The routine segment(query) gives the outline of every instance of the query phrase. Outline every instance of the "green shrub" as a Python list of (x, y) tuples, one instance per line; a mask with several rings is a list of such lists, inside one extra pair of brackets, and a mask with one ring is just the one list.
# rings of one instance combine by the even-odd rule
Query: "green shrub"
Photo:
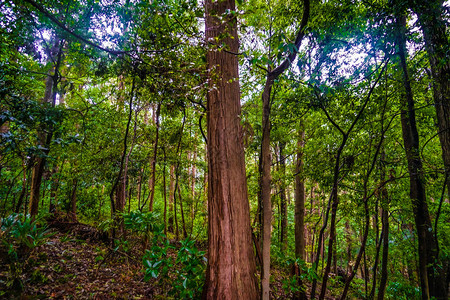
[(8, 288), (17, 291), (21, 291), (23, 288), (23, 283), (20, 277), (27, 262), (32, 250), (45, 243), (50, 234), (46, 227), (42, 226), (38, 226), (38, 220), (33, 221), (28, 216), (24, 216), (21, 214), (13, 214), (7, 217), (6, 217), (1, 220), (1, 233), (0, 237), (2, 245), (7, 249), (7, 256), (5, 258), (9, 268), (9, 277), (6, 284)]
[[(168, 255), (169, 249), (173, 248), (166, 237), (162, 232), (163, 228), (161, 227), (153, 233), (152, 245), (150, 250), (147, 250), (143, 258), (143, 262), (145, 269), (145, 273), (144, 280), (148, 281), (152, 278), (158, 279), (162, 285), (169, 284), (171, 288), (168, 293), (178, 299), (195, 299), (200, 298), (203, 285), (206, 266), (205, 252), (198, 250), (195, 246), (195, 241), (188, 239), (181, 241), (181, 246), (178, 251), (176, 259)], [(163, 280), (170, 280), (171, 282), (166, 282)], [(172, 277), (176, 278), (172, 281)]]
[(386, 293), (388, 299), (401, 299), (399, 300), (420, 299), (421, 297), (420, 289), (421, 288), (412, 286), (409, 284), (407, 284), (399, 282), (390, 282), (387, 288)]

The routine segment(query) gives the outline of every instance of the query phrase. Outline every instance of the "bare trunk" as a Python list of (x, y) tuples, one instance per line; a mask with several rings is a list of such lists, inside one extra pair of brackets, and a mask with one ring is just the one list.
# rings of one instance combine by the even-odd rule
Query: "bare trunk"
[[(433, 91), (440, 141), (442, 150), (442, 154), (447, 176), (450, 176), (450, 95), (450, 63), (448, 56), (449, 43), (445, 18), (443, 5), (444, 1), (438, 0), (421, 0), (412, 2), (412, 7), (417, 14), (423, 32), (426, 49), (429, 57), (433, 82)], [(447, 180), (447, 187), (448, 194), (450, 195), (450, 180)], [(435, 296), (443, 296), (441, 292)]]
[[(263, 260), (262, 265), (261, 285), (262, 289), (262, 299), (267, 300), (270, 296), (270, 288), (269, 284), (270, 278), (270, 256), (271, 234), (271, 226), (272, 212), (270, 195), (271, 187), (271, 180), (270, 167), (271, 163), (270, 150), (270, 99), (272, 87), (275, 81), (292, 63), (296, 59), (297, 51), (292, 51), (288, 56), (278, 67), (268, 72), (262, 95), (263, 114), (262, 115), (262, 134), (261, 151), (260, 174), (260, 194), (262, 209), (262, 256)], [(308, 22), (310, 11), (310, 0), (305, 0), (303, 4), (303, 13), (301, 23), (294, 44), (298, 50), (304, 37), (304, 30)]]
[[(295, 171), (295, 240), (295, 256), (300, 259), (305, 260), (305, 230), (304, 226), (305, 208), (305, 187), (303, 175), (303, 154), (305, 143), (305, 133), (302, 127), (299, 133), (297, 148), (297, 159)], [(306, 299), (306, 294), (303, 290), (294, 295), (294, 299), (299, 300)], [(301, 288), (303, 284), (299, 277), (298, 283)]]
[(234, 0), (214, 1), (209, 0), (205, 1), (206, 37), (207, 43), (225, 45), (227, 51), (218, 51), (214, 49), (207, 52), (207, 58), (210, 88), (207, 95), (208, 153), (208, 260), (203, 296), (204, 299), (258, 299), (258, 283), (255, 276), (256, 271), (255, 260), (251, 239), (250, 217), (247, 190), (242, 130), (240, 124), (240, 99), (238, 65), (238, 57), (231, 53), (239, 53), (239, 44), (237, 34), (237, 24)]
[(153, 152), (153, 155), (151, 163), (151, 170), (152, 174), (151, 176), (151, 180), (149, 184), (150, 194), (149, 211), (153, 211), (154, 197), (155, 192), (156, 170), (156, 164), (158, 147), (159, 135), (159, 129), (160, 121), (159, 123), (160, 109), (161, 103), (160, 101), (157, 105), (156, 110), (156, 115), (154, 112), (154, 117), (156, 128), (156, 134)]
[(408, 164), (408, 169), (410, 176), (410, 196), (412, 201), (419, 246), (419, 270), (422, 299), (430, 299), (430, 297), (435, 297), (439, 299), (447, 299), (446, 289), (444, 285), (443, 271), (440, 265), (436, 247), (437, 243), (432, 229), (430, 216), (428, 211), (421, 158), (420, 159), (419, 137), (416, 124), (413, 95), (408, 72), (406, 58), (406, 39), (405, 35), (406, 21), (406, 17), (400, 13), (396, 16), (397, 22), (397, 39), (398, 53), (403, 74), (403, 80), (407, 109), (402, 111), (402, 127), (403, 137)]
[(174, 233), (174, 202), (175, 182), (174, 178), (175, 174), (175, 166), (171, 164), (170, 168), (169, 183), (169, 196), (168, 223), (168, 231), (172, 233)]
[(184, 215), (183, 203), (181, 193), (181, 189), (179, 185), (178, 187), (178, 191), (180, 207), (181, 218), (182, 222), (183, 236), (185, 238), (188, 236), (186, 228), (185, 216)]
[(262, 272), (261, 276), (262, 300), (268, 300), (270, 296), (270, 253), (271, 239), (272, 223), (271, 186), (271, 174), (270, 170), (271, 164), (270, 137), (270, 98), (271, 90), (274, 80), (270, 75), (268, 75), (264, 89), (262, 99), (263, 103), (262, 126), (261, 158), (260, 165), (260, 194), (262, 210)]
[(281, 233), (281, 240), (280, 238), (282, 252), (286, 254), (288, 244), (287, 235), (288, 230), (287, 209), (286, 189), (284, 177), (285, 177), (286, 163), (286, 159), (284, 155), (284, 150), (285, 144), (280, 142), (279, 147), (279, 152), (280, 170), (281, 174), (280, 191), (280, 208), (281, 220), (280, 224), (281, 228), (280, 227)]
[(163, 212), (164, 226), (164, 235), (168, 236), (167, 235), (167, 227), (168, 229), (167, 222), (167, 196), (166, 177), (166, 155), (164, 147), (163, 146), (163, 151), (164, 155), (163, 160), (164, 158), (163, 165), (163, 190), (164, 208)]
[(77, 191), (78, 181), (77, 179), (73, 179), (71, 196), (70, 201), (70, 208), (69, 215), (71, 219), (72, 222), (77, 222), (76, 206), (77, 200)]
[(17, 204), (14, 211), (15, 213), (19, 213), (23, 202), (23, 200), (26, 196), (28, 189), (28, 183), (29, 181), (27, 179), (27, 172), (29, 169), (29, 167), (26, 167), (26, 164), (24, 159), (22, 163), (23, 168), (22, 187)]
[(381, 267), (380, 282), (378, 290), (378, 295), (377, 299), (380, 300), (384, 299), (384, 296), (386, 288), (388, 276), (388, 272), (387, 268), (388, 264), (389, 238), (389, 212), (388, 207), (384, 207), (386, 208), (382, 208), (382, 237), (383, 241), (382, 262)]
[[(380, 281), (378, 291), (378, 295), (377, 299), (380, 300), (384, 299), (384, 296), (387, 284), (388, 274), (387, 266), (388, 266), (389, 237), (389, 202), (387, 188), (383, 185), (381, 189), (381, 217), (382, 227), (381, 231), (382, 239), (382, 245), (383, 249), (382, 254), (381, 268), (380, 277)], [(384, 164), (381, 162), (381, 178), (382, 182), (386, 180)], [(385, 155), (384, 150), (381, 154), (381, 159), (385, 161)]]
[[(186, 120), (186, 116), (184, 114), (182, 124), (180, 131), (180, 135), (176, 151), (176, 155), (178, 156), (176, 165), (174, 169), (175, 176), (174, 189), (173, 198), (174, 196), (174, 211), (176, 230), (176, 238), (178, 241), (179, 235), (179, 230), (177, 214), (177, 196), (176, 198), (177, 190), (179, 193), (179, 183), (180, 163), (182, 154), (181, 147), (182, 137)], [(179, 194), (180, 198), (179, 197), (180, 205), (180, 206), (182, 210), (181, 196), (180, 192)], [(181, 209), (183, 223), (184, 225), (184, 217), (183, 212)], [(183, 113), (185, 114), (185, 110)]]
[[(38, 142), (43, 150), (41, 156), (36, 157), (36, 162), (32, 170), (31, 187), (29, 205), (30, 203), (29, 212), (33, 220), (37, 214), (39, 209), (40, 189), (46, 163), (46, 158), (50, 151), (50, 145), (53, 134), (53, 127), (47, 128), (47, 134), (43, 131), (38, 132)], [(44, 97), (41, 103), (51, 103), (52, 107), (54, 107), (56, 103), (57, 88), (59, 80), (59, 72), (62, 56), (62, 48), (64, 42), (57, 38), (49, 54), (51, 58), (56, 62), (53, 69), (53, 75), (48, 74), (46, 80)]]

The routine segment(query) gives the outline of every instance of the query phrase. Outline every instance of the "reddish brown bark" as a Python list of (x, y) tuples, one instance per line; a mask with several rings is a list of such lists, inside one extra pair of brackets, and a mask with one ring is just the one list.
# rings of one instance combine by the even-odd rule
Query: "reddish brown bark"
[[(212, 49), (207, 52), (207, 59), (209, 74), (209, 90), (207, 96), (208, 156), (208, 262), (203, 295), (203, 299), (258, 299), (258, 288), (255, 274), (256, 270), (254, 252), (253, 252), (246, 178), (242, 130), (240, 123), (240, 95), (238, 67), (238, 57), (234, 53), (238, 53), (239, 47), (234, 0), (215, 1), (207, 0), (205, 4), (206, 12), (206, 38)], [(219, 49), (217, 45), (225, 45), (225, 49)]]

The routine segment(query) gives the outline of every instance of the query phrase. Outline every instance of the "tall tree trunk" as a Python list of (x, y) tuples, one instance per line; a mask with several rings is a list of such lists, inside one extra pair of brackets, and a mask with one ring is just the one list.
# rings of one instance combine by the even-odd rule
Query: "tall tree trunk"
[[(433, 93), (437, 119), (440, 140), (444, 164), (447, 176), (450, 176), (450, 80), (450, 61), (448, 57), (449, 41), (447, 33), (447, 24), (444, 7), (443, 9), (444, 0), (420, 0), (410, 1), (410, 7), (414, 10), (418, 17), (424, 37), (425, 45), (429, 58), (433, 83)], [(447, 190), (450, 196), (450, 179), (447, 183)]]
[(162, 149), (164, 154), (163, 157), (163, 190), (164, 208), (163, 212), (164, 226), (164, 235), (168, 236), (167, 235), (167, 228), (168, 230), (167, 221), (167, 196), (166, 177), (166, 163), (167, 161), (165, 149), (163, 146)]
[[(342, 141), (337, 151), (333, 174), (333, 186), (329, 201), (327, 206), (327, 210), (325, 216), (324, 223), (319, 234), (319, 245), (318, 249), (320, 249), (322, 236), (327, 225), (328, 214), (331, 206), (330, 235), (328, 243), (327, 263), (323, 275), (321, 291), (318, 299), (324, 299), (325, 296), (327, 283), (332, 261), (333, 251), (333, 245), (336, 239), (335, 232), (337, 210), (339, 201), (338, 196), (338, 191), (341, 159), (342, 153), (347, 142), (350, 134), (361, 117), (367, 105), (376, 86), (377, 86), (382, 74), (384, 74), (387, 62), (385, 62), (378, 76), (373, 84), (370, 88), (363, 103), (346, 133), (331, 117), (324, 106), (321, 107), (327, 118), (340, 133), (342, 136)], [(356, 271), (360, 259), (364, 251), (365, 243), (367, 239), (368, 228), (369, 224), (366, 224), (364, 230), (364, 243), (360, 248), (355, 265), (354, 271)], [(367, 190), (365, 186), (364, 193), (364, 200), (365, 216), (366, 222), (370, 221), (368, 214), (367, 198), (366, 196)], [(353, 271), (347, 280), (341, 299), (345, 298), (346, 290), (355, 273)], [(316, 280), (315, 278), (312, 285), (311, 294), (312, 299), (315, 296)], [(374, 162), (373, 162), (370, 170), (368, 174), (371, 172), (374, 166)], [(318, 257), (316, 259), (316, 268), (317, 270)], [(365, 181), (365, 184), (367, 184), (368, 177)]]
[(374, 227), (376, 232), (375, 241), (376, 245), (375, 246), (375, 254), (374, 263), (372, 269), (372, 285), (370, 293), (368, 298), (370, 299), (374, 299), (376, 287), (377, 285), (377, 276), (379, 272), (378, 263), (379, 265), (379, 258), (381, 247), (382, 241), (382, 237), (383, 231), (380, 238), (379, 227), (379, 208), (378, 203), (379, 205), (379, 199), (377, 198), (375, 207), (374, 220)]
[[(196, 175), (197, 169), (196, 171), (197, 151), (197, 145), (195, 142), (193, 146), (194, 147), (193, 151), (192, 156), (191, 179), (191, 192), (192, 202), (191, 213), (191, 217), (192, 231), (195, 217), (196, 195), (195, 187), (196, 179)], [(195, 135), (195, 141), (197, 138), (197, 132)]]
[[(53, 134), (53, 129), (51, 125), (50, 128), (47, 128), (47, 133), (40, 131), (38, 133), (38, 144), (44, 149), (42, 155), (36, 157), (36, 162), (32, 170), (29, 206), (29, 212), (33, 220), (38, 213), (39, 207), (40, 189), (47, 159), (46, 158), (50, 151), (50, 145)], [(56, 100), (58, 83), (60, 79), (59, 76), (59, 72), (62, 56), (62, 52), (64, 41), (57, 38), (48, 56), (54, 61), (56, 61), (52, 71), (53, 75), (47, 74), (45, 93), (42, 103), (50, 103), (53, 108), (56, 104)]]
[[(382, 258), (381, 271), (380, 278), (380, 282), (378, 290), (378, 295), (377, 299), (380, 300), (384, 299), (384, 296), (387, 284), (388, 274), (387, 265), (388, 267), (389, 235), (389, 216), (388, 203), (386, 203), (386, 207), (382, 208), (382, 240), (383, 245)], [(387, 191), (385, 189), (381, 191), (383, 193), (386, 191), (385, 195), (383, 195), (383, 199), (387, 199)]]
[(155, 192), (156, 170), (156, 163), (158, 147), (160, 120), (159, 122), (160, 110), (161, 102), (158, 102), (156, 109), (156, 114), (154, 113), (154, 117), (156, 128), (156, 134), (153, 152), (153, 155), (151, 163), (151, 180), (149, 184), (150, 190), (150, 194), (149, 211), (153, 211), (154, 197)]
[(23, 171), (22, 184), (21, 192), (16, 206), (14, 210), (15, 213), (19, 213), (23, 202), (23, 200), (26, 196), (28, 189), (28, 184), (29, 180), (27, 180), (27, 171), (29, 170), (29, 166), (26, 165), (25, 159), (23, 159), (22, 162)]
[[(135, 89), (135, 76), (133, 76), (132, 83), (129, 100), (129, 109), (128, 118), (125, 131), (123, 142), (123, 147), (118, 174), (114, 181), (109, 195), (111, 208), (111, 216), (115, 223), (117, 220), (117, 210), (122, 211), (124, 207), (125, 203), (125, 199), (123, 199), (123, 206), (122, 204), (122, 200), (118, 200), (119, 196), (121, 199), (124, 194), (120, 192), (121, 188), (125, 188), (125, 184), (124, 180), (126, 180), (122, 175), (124, 167), (125, 159), (127, 153), (128, 143), (128, 136), (130, 128), (130, 124), (132, 119), (133, 107), (133, 101)], [(113, 248), (115, 241), (116, 235), (115, 226), (112, 226), (112, 237), (111, 241)], [(120, 201), (117, 206), (114, 200), (116, 195), (117, 201)], [(120, 225), (122, 229), (123, 223), (121, 220)]]
[[(176, 240), (180, 239), (179, 238), (179, 230), (177, 214), (177, 199), (176, 195), (179, 190), (179, 182), (180, 168), (180, 164), (182, 157), (181, 144), (186, 120), (185, 109), (183, 112), (184, 114), (182, 124), (180, 131), (179, 140), (177, 145), (176, 154), (178, 158), (176, 164), (174, 168), (175, 177), (174, 186), (174, 191), (173, 195), (174, 199), (174, 211), (176, 230)], [(184, 224), (184, 218), (183, 211), (181, 211), (183, 224)], [(181, 197), (179, 199), (180, 203), (180, 207), (182, 208)], [(179, 195), (180, 197), (180, 192)]]
[(262, 299), (267, 300), (270, 298), (270, 249), (271, 245), (272, 217), (271, 190), (271, 162), (270, 139), (270, 96), (273, 83), (275, 79), (268, 76), (266, 82), (262, 98), (263, 103), (262, 124), (262, 137), (260, 159), (260, 196), (262, 219), (262, 266), (261, 277)]
[(77, 179), (73, 179), (72, 186), (72, 188), (70, 200), (70, 208), (69, 215), (72, 222), (77, 222), (76, 206), (77, 200), (77, 191), (78, 181)]
[(285, 178), (286, 162), (286, 158), (284, 154), (285, 143), (280, 141), (279, 146), (279, 154), (281, 178), (280, 187), (280, 205), (281, 223), (280, 221), (281, 238), (280, 240), (282, 252), (286, 254), (288, 244), (287, 235), (288, 227), (287, 229), (288, 224), (287, 217), (287, 208), (286, 189)]
[(182, 224), (183, 234), (183, 238), (187, 238), (188, 237), (186, 227), (185, 217), (184, 214), (183, 203), (181, 193), (181, 189), (179, 185), (178, 186), (178, 193), (179, 197), (180, 209)]
[(175, 166), (171, 164), (170, 168), (169, 181), (169, 196), (168, 223), (168, 231), (172, 233), (174, 233), (174, 202), (175, 182), (174, 178), (175, 176)]
[(350, 221), (349, 223), (348, 218), (345, 224), (345, 228), (347, 247), (346, 253), (347, 257), (347, 266), (346, 271), (348, 274), (351, 270), (352, 262), (351, 264), (352, 257), (351, 253), (352, 247), (352, 231), (350, 225)]
[[(448, 32), (445, 10), (443, 6), (446, 1), (436, 0), (428, 1), (422, 0), (417, 1), (410, 1), (413, 9), (416, 13), (420, 22), (430, 63), (433, 82), (433, 93), (440, 140), (447, 181), (447, 192), (450, 197), (450, 165), (450, 62), (448, 54), (449, 45)], [(442, 277), (447, 273), (444, 283), (444, 291), (434, 285), (430, 286), (431, 294), (440, 297), (448, 298), (450, 283), (450, 262), (448, 258), (443, 263), (443, 271), (439, 271)]]
[(142, 196), (142, 184), (144, 173), (144, 168), (141, 168), (140, 171), (138, 178), (137, 196), (136, 196), (138, 200), (138, 207), (140, 207), (140, 204)]
[(404, 85), (407, 110), (403, 110), (401, 120), (404, 144), (408, 163), (408, 169), (410, 177), (410, 196), (412, 201), (419, 246), (419, 272), (422, 295), (422, 299), (430, 299), (430, 297), (434, 297), (438, 299), (446, 299), (447, 297), (443, 272), (437, 256), (436, 240), (432, 228), (426, 197), (422, 165), (419, 149), (419, 137), (416, 124), (413, 95), (410, 83), (409, 75), (407, 67), (406, 40), (405, 34), (406, 22), (406, 18), (401, 12), (397, 12), (396, 19), (398, 53), (403, 74), (403, 83)]
[[(128, 174), (129, 160), (135, 144), (137, 133), (137, 114), (136, 112), (134, 124), (133, 136), (130, 148), (128, 152), (125, 157), (123, 174), (122, 181), (123, 184), (120, 197), (121, 201), (120, 205), (120, 209), (123, 213), (125, 207), (127, 195), (127, 190), (128, 190), (129, 197), (131, 201), (131, 184), (130, 186), (126, 183), (128, 183)], [(129, 209), (127, 210), (130, 210), (131, 202), (130, 200), (129, 203)]]
[[(295, 257), (305, 261), (305, 230), (304, 226), (305, 210), (305, 185), (303, 175), (303, 157), (305, 142), (305, 133), (303, 127), (303, 123), (300, 126), (297, 148), (297, 158), (295, 172), (295, 241)], [(298, 281), (299, 286), (302, 290), (294, 295), (294, 299), (301, 300), (306, 299), (306, 294), (303, 290), (303, 283), (299, 276)]]
[[(237, 55), (239, 48), (234, 0), (213, 1), (207, 0), (205, 4), (205, 14), (206, 40), (213, 48), (208, 51), (206, 55), (209, 73), (209, 89), (207, 95), (208, 157), (208, 260), (205, 282), (202, 299), (257, 299), (259, 292), (255, 274), (256, 270), (255, 259), (251, 241), (250, 212), (248, 199), (242, 131), (240, 123), (240, 93)], [(226, 49), (217, 49), (218, 45), (225, 45)]]
[[(270, 100), (272, 87), (275, 81), (292, 63), (295, 59), (297, 54), (297, 50), (295, 50), (276, 68), (268, 72), (262, 95), (263, 114), (262, 115), (262, 132), (261, 151), (260, 174), (260, 194), (262, 209), (262, 227), (263, 231), (262, 236), (262, 273), (261, 277), (262, 295), (262, 300), (268, 300), (270, 295), (270, 256), (271, 234), (271, 221), (272, 217), (271, 200), (271, 179), (270, 168), (271, 164), (270, 149)], [(303, 13), (300, 27), (294, 42), (296, 49), (299, 49), (305, 33), (304, 30), (308, 22), (310, 11), (310, 0), (305, 0), (303, 4)]]

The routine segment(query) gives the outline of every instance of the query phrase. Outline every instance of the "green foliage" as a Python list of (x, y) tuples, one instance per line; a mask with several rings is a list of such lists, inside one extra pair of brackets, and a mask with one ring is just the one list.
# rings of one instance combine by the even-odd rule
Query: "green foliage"
[(421, 297), (420, 289), (417, 287), (410, 286), (412, 285), (408, 283), (397, 282), (393, 281), (394, 282), (389, 282), (389, 284), (386, 290), (386, 295), (388, 299), (399, 299), (403, 300), (412, 299), (420, 299)]
[(153, 234), (151, 242), (151, 248), (146, 250), (143, 257), (143, 261), (145, 269), (145, 273), (144, 280), (148, 280), (151, 278), (164, 278), (167, 276), (169, 269), (171, 269), (173, 265), (172, 259), (168, 256), (168, 252), (171, 247), (169, 241), (164, 234), (161, 227), (157, 227)]
[[(1, 228), (3, 232), (2, 235), (3, 242), (9, 244), (8, 249), (17, 249), (17, 247), (24, 248), (31, 250), (45, 243), (45, 239), (49, 237), (50, 235), (49, 231), (43, 226), (39, 226), (37, 220), (33, 221), (28, 217), (24, 216), (21, 214), (13, 214), (1, 220)], [(17, 258), (17, 254), (14, 255), (14, 257)]]
[(204, 278), (206, 266), (205, 251), (199, 251), (195, 246), (195, 241), (188, 239), (181, 241), (181, 246), (178, 252), (176, 262), (177, 265), (181, 265), (181, 269), (176, 271), (177, 276), (174, 288), (171, 292), (176, 298), (191, 299), (196, 299), (200, 298), (204, 282)]
[[(24, 270), (24, 269), (32, 250), (44, 244), (50, 235), (49, 231), (43, 226), (39, 226), (37, 221), (33, 221), (28, 217), (21, 214), (13, 214), (1, 219), (1, 225), (0, 238), (2, 245), (7, 249), (7, 257), (4, 258), (9, 267), (9, 276), (7, 284), (8, 287), (15, 291), (21, 291), (23, 287), (23, 283), (20, 277)], [(34, 277), (41, 278), (37, 275), (33, 274)]]
[(157, 224), (158, 218), (159, 220), (159, 215), (153, 212), (143, 212), (138, 210), (136, 211), (132, 211), (129, 213), (124, 213), (122, 214), (124, 222), (125, 228), (137, 233), (144, 234), (151, 232), (156, 231)]
[[(153, 232), (152, 244), (150, 249), (146, 251), (143, 258), (143, 262), (145, 270), (144, 280), (157, 279), (164, 288), (165, 284), (170, 286), (168, 293), (178, 299), (197, 299), (200, 297), (204, 281), (204, 275), (206, 267), (205, 251), (199, 251), (195, 246), (195, 241), (188, 238), (180, 242), (181, 246), (178, 250), (176, 259), (169, 255), (169, 250), (176, 248), (170, 245), (169, 241), (163, 233), (162, 228), (156, 228)], [(173, 282), (171, 279), (175, 276)]]

